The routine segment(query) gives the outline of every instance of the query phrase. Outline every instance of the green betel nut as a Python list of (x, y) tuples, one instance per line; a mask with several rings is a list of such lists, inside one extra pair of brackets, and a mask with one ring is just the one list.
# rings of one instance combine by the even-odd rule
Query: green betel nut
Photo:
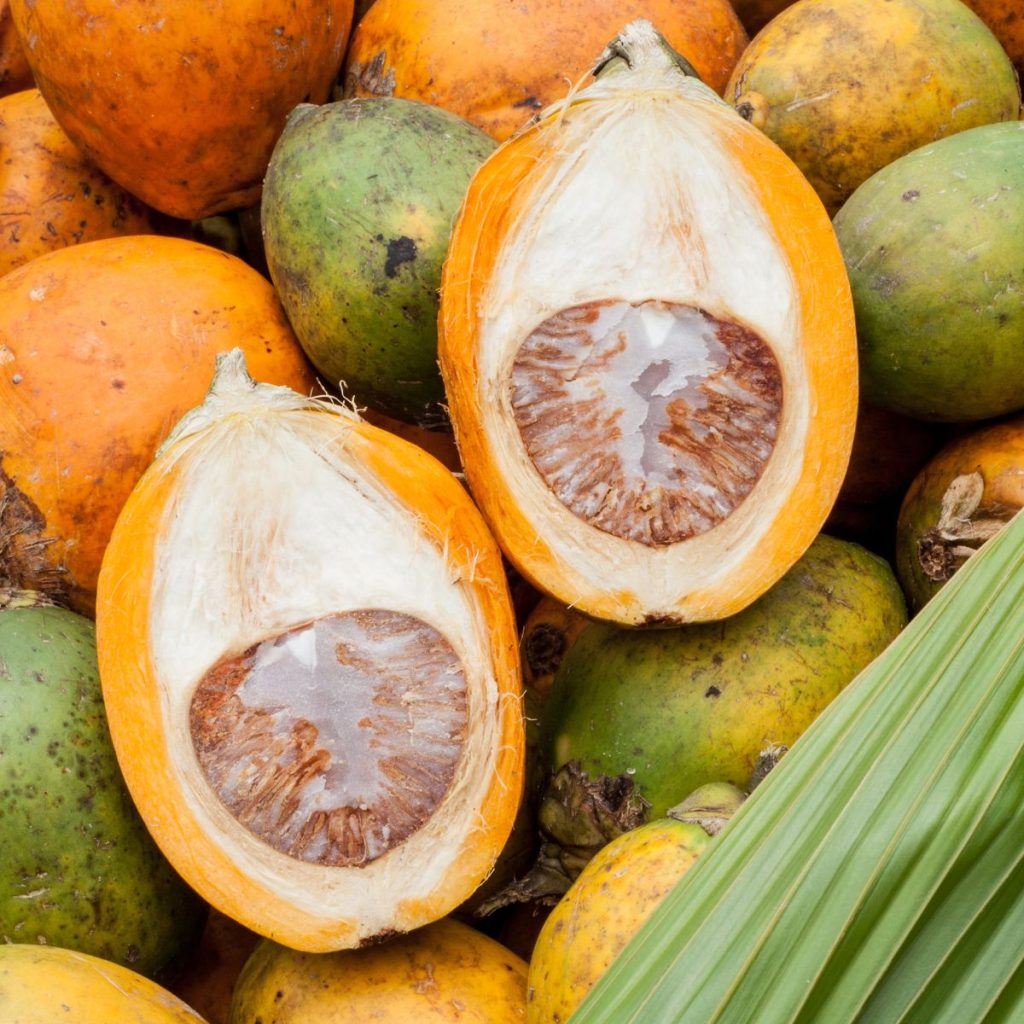
[(357, 403), (422, 426), (436, 427), (445, 423), (444, 391), (437, 365), (437, 324), (440, 277), (453, 222), (472, 176), (497, 143), (452, 113), (410, 100), (387, 98), (350, 100), (296, 108), (272, 155), (265, 182), (261, 213), (267, 261), (275, 285), (297, 335), (312, 363), (329, 386), (339, 386)]
[(1024, 407), (1024, 300), (1024, 122), (991, 124), (966, 131), (910, 153), (872, 176), (853, 194), (834, 221), (851, 280), (856, 313), (863, 394), (867, 400), (895, 412), (933, 421), (969, 422), (998, 416)]
[(0, 942), (50, 944), (98, 956), (156, 977), (195, 942), (206, 908), (172, 870), (148, 834), (126, 790), (109, 736), (98, 675), (93, 623), (75, 613), (56, 607), (14, 607), (0, 612)]

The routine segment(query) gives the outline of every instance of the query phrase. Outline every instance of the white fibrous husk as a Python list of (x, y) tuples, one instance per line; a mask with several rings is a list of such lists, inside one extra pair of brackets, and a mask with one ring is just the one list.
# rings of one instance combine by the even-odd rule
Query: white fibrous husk
[[(733, 143), (755, 131), (697, 79), (685, 74), (648, 23), (636, 22), (618, 38), (630, 61), (610, 53), (611, 63), (595, 80), (546, 112), (528, 132), (547, 133), (546, 153), (521, 186), (530, 200), (517, 210), (480, 300), (476, 402), (506, 489), (569, 575), (588, 579), (596, 590), (642, 594), (643, 614), (623, 607), (621, 621), (673, 620), (682, 594), (721, 588), (767, 537), (803, 472), (807, 438), (817, 412), (807, 371), (797, 272), (766, 211), (760, 185), (738, 165)], [(630, 304), (652, 302), (689, 308), (749, 329), (765, 343), (777, 362), (783, 398), (769, 452), (750, 491), (713, 526), (672, 544), (638, 544), (586, 523), (551, 490), (523, 442), (513, 405), (512, 370), (525, 338), (561, 310), (609, 300)], [(621, 409), (615, 453), (633, 481), (669, 481), (640, 440), (646, 406), (638, 406), (632, 387), (661, 350), (673, 360), (671, 387), (707, 373), (706, 348), (699, 326), (673, 325), (655, 307), (640, 310), (647, 349), (633, 368), (631, 352), (619, 357), (619, 373), (602, 378), (610, 409)], [(569, 486), (587, 490), (596, 455), (580, 442), (578, 420), (568, 417), (544, 456), (562, 467)], [(586, 401), (590, 382), (568, 384), (574, 400)], [(595, 489), (592, 507), (613, 499)], [(703, 618), (699, 605), (682, 618)], [(710, 488), (700, 499), (717, 500)]]
[[(151, 603), (149, 648), (160, 686), (166, 738), (176, 776), (173, 782), (205, 831), (231, 850), (242, 874), (263, 880), (294, 907), (314, 916), (356, 919), (362, 938), (408, 927), (399, 905), (431, 895), (445, 876), (473, 827), (495, 770), (499, 736), (499, 690), (492, 665), (490, 627), (466, 586), (467, 575), (447, 554), (460, 539), (440, 534), (397, 498), (351, 452), (347, 441), (359, 417), (337, 402), (302, 397), (285, 388), (252, 383), (237, 350), (219, 361), (218, 376), (205, 403), (181, 420), (151, 471), (174, 477), (158, 533)], [(417, 832), (382, 856), (351, 871), (305, 862), (271, 848), (237, 821), (206, 782), (193, 751), (188, 706), (197, 683), (218, 660), (314, 619), (360, 609), (385, 609), (415, 617), (436, 629), (451, 644), (464, 669), (469, 722), (455, 777), (435, 812)]]

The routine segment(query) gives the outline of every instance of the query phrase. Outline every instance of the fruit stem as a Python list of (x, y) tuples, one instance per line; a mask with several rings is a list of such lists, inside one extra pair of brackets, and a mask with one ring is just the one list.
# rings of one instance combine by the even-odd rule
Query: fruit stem
[(607, 46), (595, 66), (593, 72), (595, 78), (604, 79), (633, 69), (676, 69), (686, 76), (701, 80), (699, 74), (685, 58), (671, 47), (650, 21), (643, 19), (636, 19), (628, 24)]

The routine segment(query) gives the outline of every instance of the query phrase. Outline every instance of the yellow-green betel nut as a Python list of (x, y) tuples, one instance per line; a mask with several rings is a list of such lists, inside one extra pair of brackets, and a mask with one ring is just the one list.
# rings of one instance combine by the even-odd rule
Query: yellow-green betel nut
[(1013, 65), (999, 42), (981, 19), (959, 0), (801, 0), (780, 12), (747, 47), (734, 69), (724, 96), (738, 111), (779, 145), (801, 169), (833, 216), (856, 187), (881, 168), (918, 147), (979, 125), (1017, 119), (1021, 99)]
[(702, 784), (717, 779), (745, 787), (760, 753), (770, 745), (790, 746), (822, 710), (896, 636), (907, 620), (904, 598), (889, 563), (855, 544), (820, 535), (793, 568), (755, 603), (728, 619), (661, 630), (635, 630), (595, 623), (581, 633), (556, 674), (541, 725), (542, 748), (553, 769), (575, 759), (590, 777), (629, 775), (656, 818)]

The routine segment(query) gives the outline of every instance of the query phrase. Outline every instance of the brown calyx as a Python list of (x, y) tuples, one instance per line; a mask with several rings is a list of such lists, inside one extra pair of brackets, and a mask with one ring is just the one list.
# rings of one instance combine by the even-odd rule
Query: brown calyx
[(652, 300), (638, 303), (604, 300), (564, 309), (537, 326), (518, 348), (512, 368), (511, 405), (526, 451), (542, 478), (561, 503), (582, 520), (610, 534), (652, 547), (669, 545), (705, 533), (729, 517), (758, 482), (775, 445), (783, 404), (782, 372), (769, 345), (750, 329), (693, 307)]
[(959, 475), (952, 481), (943, 495), (939, 519), (934, 526), (921, 535), (917, 542), (918, 561), (924, 575), (933, 582), (940, 583), (947, 581), (981, 545), (995, 535), (1013, 516), (1017, 509), (997, 503), (982, 505), (984, 486), (983, 474), (976, 472)]
[(358, 866), (370, 863), (408, 838), (430, 818), (453, 781), (467, 731), (467, 691), (461, 663), (450, 643), (432, 626), (410, 615), (383, 609), (367, 609), (326, 616), (265, 640), (214, 665), (198, 683), (190, 708), (190, 726), (199, 766), (218, 797), (240, 823), (273, 848), (303, 861), (330, 866)]
[(13, 478), (0, 467), (0, 587), (19, 590), (32, 590), (47, 594), (59, 603), (66, 603), (69, 591), (69, 582), (65, 568), (54, 560), (54, 538), (45, 535), (46, 519), (34, 502), (18, 488)]

